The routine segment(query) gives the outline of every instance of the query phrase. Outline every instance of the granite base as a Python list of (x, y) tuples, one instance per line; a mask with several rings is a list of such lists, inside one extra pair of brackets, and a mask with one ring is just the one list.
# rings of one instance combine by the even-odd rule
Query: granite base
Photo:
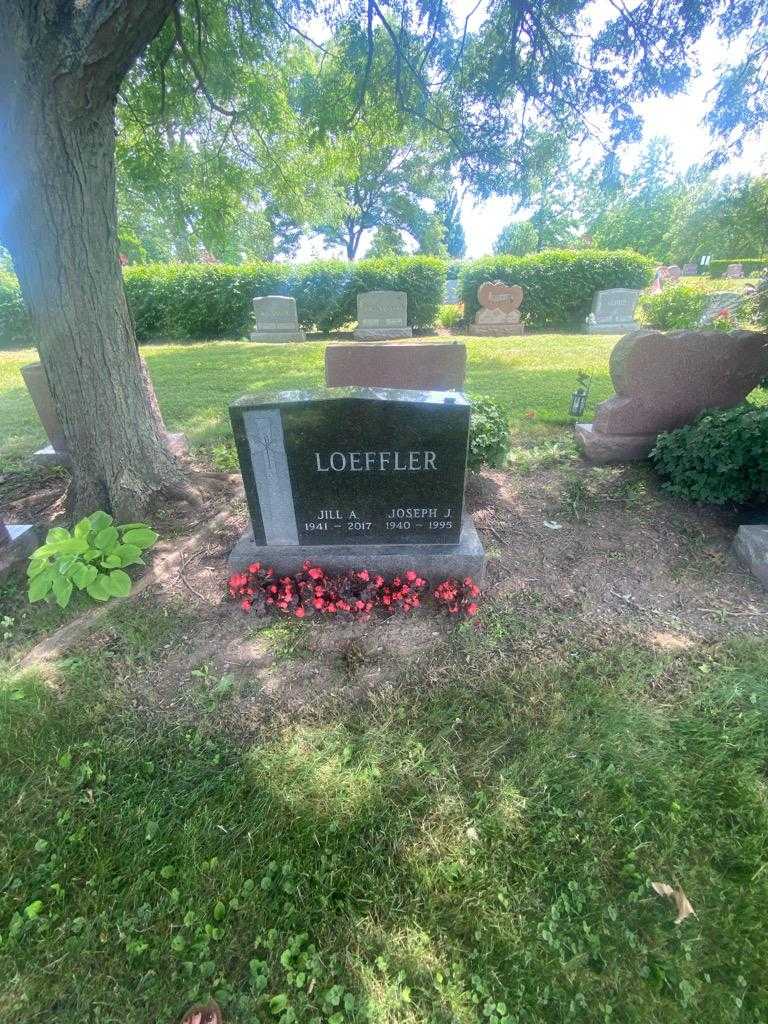
[(502, 337), (521, 335), (525, 334), (525, 326), (522, 324), (470, 324), (467, 330), (468, 335), (479, 336)]
[(623, 323), (598, 325), (587, 325), (587, 334), (608, 335), (624, 335), (644, 329), (642, 325), (635, 322), (627, 322)]
[(300, 570), (305, 561), (309, 561), (331, 573), (366, 568), (388, 576), (411, 568), (432, 582), (438, 582), (452, 576), (462, 578), (469, 575), (479, 584), (483, 581), (485, 570), (485, 553), (479, 536), (470, 516), (464, 515), (459, 544), (432, 544), (424, 543), (361, 545), (261, 545), (254, 542), (251, 528), (244, 533), (231, 552), (228, 560), (231, 570), (241, 570), (254, 561), (273, 567), (278, 574), (293, 574)]
[(13, 525), (0, 523), (0, 572), (7, 570), (13, 565), (25, 558), (38, 547), (40, 542), (37, 530), (33, 525)]
[(744, 525), (739, 527), (733, 545), (733, 551), (738, 559), (760, 582), (764, 588), (768, 589), (768, 525)]
[[(67, 451), (56, 449), (50, 444), (32, 453), (30, 457), (32, 462), (41, 466), (58, 466), (69, 468), (71, 461)], [(186, 437), (183, 433), (168, 433), (167, 438), (168, 448), (174, 456), (184, 456), (188, 454), (188, 445)]]
[(414, 335), (411, 327), (403, 327), (401, 328), (391, 327), (389, 328), (358, 328), (354, 333), (354, 339), (361, 341), (374, 341), (391, 340), (405, 338), (410, 338)]
[(303, 330), (298, 328), (283, 331), (279, 330), (259, 331), (252, 332), (249, 337), (251, 341), (270, 343), (297, 342), (302, 342), (306, 340), (306, 335)]
[(576, 440), (581, 446), (587, 459), (593, 462), (601, 464), (618, 463), (645, 460), (656, 443), (657, 434), (643, 435), (618, 435), (603, 433), (595, 430), (593, 423), (577, 423), (575, 427)]

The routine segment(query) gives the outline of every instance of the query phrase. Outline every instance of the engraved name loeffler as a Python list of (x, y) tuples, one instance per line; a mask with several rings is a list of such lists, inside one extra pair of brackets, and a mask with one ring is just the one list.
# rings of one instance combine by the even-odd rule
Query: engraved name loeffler
[(344, 452), (338, 451), (327, 453), (315, 452), (316, 470), (320, 472), (381, 472), (396, 471), (419, 472), (436, 470), (436, 452), (428, 450), (415, 450), (395, 451), (352, 451)]

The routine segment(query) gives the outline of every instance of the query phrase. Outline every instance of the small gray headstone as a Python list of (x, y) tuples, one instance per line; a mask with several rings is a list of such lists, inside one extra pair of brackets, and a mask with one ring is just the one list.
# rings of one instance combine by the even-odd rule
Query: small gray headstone
[(412, 329), (407, 326), (407, 293), (400, 291), (376, 290), (358, 294), (357, 299), (358, 326), (354, 336), (359, 340), (373, 340), (412, 337)]
[(724, 273), (725, 278), (735, 279), (742, 278), (745, 276), (743, 265), (740, 263), (728, 264), (725, 274)]
[(739, 527), (733, 546), (734, 553), (741, 563), (768, 589), (768, 525), (744, 525)]
[(286, 296), (264, 296), (253, 299), (253, 308), (256, 322), (254, 331), (250, 335), (251, 340), (269, 342), (305, 341), (305, 332), (299, 328), (295, 298)]
[(683, 266), (682, 270), (682, 274), (684, 277), (691, 276), (698, 276), (698, 266), (693, 263), (688, 263)]
[(738, 303), (740, 296), (738, 292), (724, 292), (714, 292), (709, 295), (707, 304), (699, 322), (700, 326), (704, 326), (712, 322), (713, 318), (723, 309), (732, 310)]
[(617, 288), (598, 291), (594, 296), (590, 315), (588, 319), (588, 333), (624, 334), (640, 329), (641, 325), (635, 321), (634, 315), (638, 299), (641, 293), (640, 289)]

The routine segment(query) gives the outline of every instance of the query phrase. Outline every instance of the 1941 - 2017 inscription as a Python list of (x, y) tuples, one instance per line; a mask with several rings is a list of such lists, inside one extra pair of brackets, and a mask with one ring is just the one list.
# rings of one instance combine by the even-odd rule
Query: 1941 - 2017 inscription
[(304, 544), (457, 543), (461, 530), (469, 409), (464, 397), (455, 393), (337, 389), (331, 392), (294, 392), (261, 398), (247, 396), (230, 408), (256, 541), (260, 543)]

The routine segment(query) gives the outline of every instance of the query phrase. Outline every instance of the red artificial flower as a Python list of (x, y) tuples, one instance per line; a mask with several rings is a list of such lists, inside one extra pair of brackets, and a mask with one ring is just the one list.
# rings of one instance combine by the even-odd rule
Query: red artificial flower
[(358, 578), (366, 582), (370, 580), (369, 574), (367, 570), (362, 571), (357, 573)]
[(405, 573), (405, 578), (409, 581), (414, 581), (417, 577), (416, 571), (410, 570)]
[(248, 566), (248, 571), (254, 574), (259, 572), (261, 565), (259, 562), (254, 562)]
[(303, 618), (305, 614), (305, 609), (300, 606), (296, 608), (294, 613), (297, 618)]
[(250, 611), (251, 607), (251, 602), (246, 599), (244, 599), (241, 603), (241, 608), (246, 612)]
[(466, 611), (468, 615), (472, 616), (476, 614), (478, 610), (478, 605), (475, 603), (471, 603), (467, 606)]
[(315, 567), (309, 569), (308, 573), (311, 578), (315, 580), (322, 578), (324, 574), (322, 569)]

